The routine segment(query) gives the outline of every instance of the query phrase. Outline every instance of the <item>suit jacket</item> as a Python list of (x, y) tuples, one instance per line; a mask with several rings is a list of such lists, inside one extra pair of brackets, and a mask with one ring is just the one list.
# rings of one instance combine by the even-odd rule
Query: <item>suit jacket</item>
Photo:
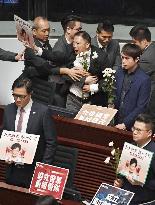
[[(50, 164), (52, 163), (56, 148), (56, 133), (54, 125), (50, 115), (50, 112), (47, 106), (41, 104), (36, 102), (33, 102), (30, 113), (28, 122), (27, 127), (26, 133), (40, 135), (40, 137), (37, 148), (35, 156), (32, 165), (29, 165), (25, 164), (23, 169), (22, 167), (22, 180), (26, 180), (26, 175), (30, 175), (29, 181), (31, 179), (36, 162), (41, 162), (45, 163)], [(14, 102), (11, 104), (7, 105), (4, 112), (3, 129), (10, 131), (15, 131), (15, 122), (17, 111), (17, 107)], [(6, 178), (12, 181), (13, 179), (13, 184), (16, 184), (16, 181), (18, 181), (17, 185), (19, 182), (18, 178), (20, 178), (20, 171), (16, 177), (17, 178), (11, 179), (10, 179), (14, 170), (16, 170), (16, 166), (13, 165), (15, 164), (12, 164), (8, 166), (8, 167), (6, 175)], [(31, 182), (27, 181), (25, 182), (26, 186)]]
[(0, 48), (0, 60), (7, 61), (9, 61), (16, 62), (15, 57), (17, 54), (18, 53), (9, 52), (11, 51), (6, 51)]
[(145, 72), (147, 74), (151, 77), (151, 81), (155, 81), (155, 43), (151, 43), (143, 52), (140, 58), (139, 64), (140, 66)]
[(153, 158), (151, 162), (150, 168), (148, 174), (146, 181), (143, 187), (141, 186), (135, 186), (128, 182), (128, 181), (124, 176), (123, 179), (124, 183), (122, 188), (129, 191), (134, 192), (135, 194), (133, 198), (130, 203), (132, 205), (137, 205), (142, 203), (147, 202), (154, 200), (155, 200), (155, 166), (155, 142), (153, 141), (150, 142), (143, 148), (154, 153)]
[[(103, 79), (103, 75), (102, 71), (106, 68), (109, 67), (109, 61), (107, 53), (94, 46), (91, 46), (90, 64), (90, 66), (88, 70), (89, 73), (91, 73), (91, 75), (96, 75), (98, 77), (99, 81)], [(92, 95), (91, 96), (91, 103), (97, 105), (106, 106), (107, 104), (107, 96), (104, 92), (100, 90), (100, 91)], [(84, 86), (86, 77), (84, 77), (79, 80), (81, 81), (72, 81), (72, 83), (75, 83), (82, 88)], [(97, 58), (93, 59), (94, 52), (96, 52), (98, 56)]]
[[(24, 56), (25, 58), (25, 64), (24, 75), (27, 77), (36, 77), (36, 76), (44, 80), (47, 80), (49, 75), (53, 74), (52, 73), (52, 68), (55, 67), (54, 60), (53, 61), (49, 61), (43, 56), (37, 56), (34, 51), (30, 48), (26, 48)], [(43, 54), (44, 52), (44, 50), (48, 50), (51, 54), (52, 52), (52, 48), (49, 43), (49, 41), (45, 42), (45, 48), (41, 42), (39, 40), (35, 39), (35, 45), (43, 49)], [(51, 58), (52, 60), (52, 57)]]
[[(68, 68), (72, 67), (72, 64), (75, 59), (75, 53), (73, 49), (73, 45), (72, 44), (68, 44), (64, 35), (62, 36), (61, 36), (55, 44), (53, 48), (53, 54), (55, 57), (55, 62), (56, 60), (57, 64), (59, 67), (58, 69), (53, 69), (53, 74), (60, 74), (60, 67), (66, 67)], [(57, 61), (56, 59), (57, 57)]]
[[(126, 125), (127, 129), (130, 129), (132, 127), (136, 117), (137, 117), (137, 115), (144, 112), (149, 101), (151, 88), (151, 82), (149, 76), (145, 74), (143, 70), (138, 67), (133, 74), (132, 79), (130, 83), (130, 85), (125, 94), (125, 96), (123, 100), (123, 102), (121, 102), (121, 97), (122, 89), (125, 73), (125, 71), (120, 67), (116, 72), (116, 88), (115, 93), (116, 91), (116, 97), (115, 106), (118, 111), (116, 120), (116, 124), (120, 123), (124, 123)], [(122, 122), (118, 118), (120, 111), (120, 105), (123, 103), (122, 109), (124, 118)]]
[[(111, 67), (115, 70), (117, 70), (119, 66), (121, 66), (120, 48), (119, 43), (117, 40), (112, 39), (110, 43), (108, 45), (106, 49), (106, 53), (107, 52), (110, 64), (110, 68)], [(93, 45), (99, 48), (99, 46), (97, 40), (97, 36), (95, 36), (92, 40), (92, 45)]]

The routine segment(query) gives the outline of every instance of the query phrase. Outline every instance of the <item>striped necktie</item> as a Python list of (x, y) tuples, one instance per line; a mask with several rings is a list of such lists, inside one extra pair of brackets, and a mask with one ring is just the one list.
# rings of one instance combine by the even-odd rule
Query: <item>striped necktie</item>
[(22, 128), (23, 118), (25, 110), (22, 108), (20, 109), (20, 113), (18, 122), (16, 132), (21, 132)]

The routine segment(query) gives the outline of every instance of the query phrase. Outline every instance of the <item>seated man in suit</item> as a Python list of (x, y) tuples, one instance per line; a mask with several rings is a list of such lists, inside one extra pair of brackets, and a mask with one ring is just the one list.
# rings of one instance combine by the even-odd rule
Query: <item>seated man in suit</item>
[(109, 62), (107, 54), (98, 48), (94, 46), (91, 46), (91, 38), (89, 34), (87, 32), (83, 31), (79, 31), (79, 32), (75, 34), (73, 43), (74, 51), (76, 55), (76, 58), (74, 62), (74, 66), (82, 67), (81, 68), (81, 69), (86, 71), (87, 72), (87, 76), (82, 77), (79, 81), (73, 82), (71, 86), (70, 87), (70, 92), (67, 97), (67, 101), (66, 106), (69, 110), (71, 110), (75, 112), (78, 112), (84, 103), (89, 103), (97, 105), (103, 105), (103, 106), (107, 105), (104, 93), (102, 91), (98, 92), (98, 84), (95, 84), (100, 80), (101, 80), (103, 76), (102, 71), (107, 67), (109, 67)]
[(16, 62), (22, 59), (23, 53), (19, 53), (18, 55), (18, 53), (14, 53), (9, 51), (4, 50), (0, 48), (0, 60), (7, 61), (9, 61)]
[(115, 70), (117, 70), (118, 66), (122, 65), (121, 64), (120, 49), (119, 42), (116, 40), (112, 39), (114, 30), (114, 26), (113, 25), (109, 20), (106, 20), (101, 23), (99, 23), (97, 28), (96, 35), (92, 40), (92, 45), (93, 45), (107, 52), (110, 63), (110, 67), (114, 69)]
[(115, 107), (118, 111), (116, 115), (116, 127), (120, 129), (125, 129), (130, 130), (133, 125), (135, 119), (138, 115), (146, 110), (147, 105), (149, 101), (151, 89), (151, 82), (149, 76), (145, 74), (143, 70), (140, 68), (138, 64), (141, 53), (141, 51), (140, 47), (134, 44), (128, 43), (123, 46), (121, 54), (122, 60), (122, 67), (119, 68), (116, 72), (116, 83), (115, 88), (116, 86), (115, 92), (116, 94)]
[(52, 163), (56, 148), (56, 131), (53, 122), (51, 118), (49, 109), (46, 106), (31, 100), (32, 89), (32, 85), (30, 79), (23, 79), (19, 78), (13, 83), (12, 87), (13, 95), (15, 102), (6, 106), (4, 113), (3, 126), (3, 130), (16, 131), (24, 133), (40, 135), (39, 141), (33, 162), (31, 165), (27, 164), (22, 165), (16, 164), (11, 161), (6, 161), (8, 164), (6, 174), (6, 183), (14, 185), (29, 188), (31, 180), (36, 163), (36, 162), (40, 162), (50, 164)]
[(137, 25), (133, 27), (130, 32), (130, 36), (132, 37), (132, 41), (142, 49), (142, 54), (140, 57), (139, 63), (140, 67), (144, 70), (144, 72), (150, 76), (151, 80), (151, 95), (147, 110), (149, 114), (153, 115), (154, 118), (155, 116), (155, 56), (155, 43), (151, 41), (151, 33), (149, 29), (146, 26), (142, 25)]
[[(134, 196), (130, 203), (132, 205), (137, 205), (145, 203), (147, 204), (147, 202), (151, 205), (155, 204), (155, 159), (155, 154), (152, 159), (151, 163), (147, 178), (145, 184), (142, 186), (133, 178), (118, 176), (118, 177), (114, 182), (115, 187), (119, 187), (132, 192), (136, 194)], [(155, 143), (151, 138), (153, 134), (154, 130), (154, 125), (153, 120), (149, 115), (145, 114), (139, 114), (136, 119), (134, 125), (132, 129), (133, 133), (133, 138), (134, 144), (141, 148), (145, 149), (154, 153), (155, 153)], [(154, 202), (151, 203), (152, 199)]]

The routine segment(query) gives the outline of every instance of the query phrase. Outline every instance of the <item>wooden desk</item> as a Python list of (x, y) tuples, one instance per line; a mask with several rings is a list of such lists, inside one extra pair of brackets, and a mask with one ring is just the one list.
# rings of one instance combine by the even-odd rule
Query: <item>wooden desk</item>
[[(74, 181), (77, 190), (81, 192), (82, 196), (83, 197), (90, 200), (94, 195), (98, 188), (101, 183), (104, 182), (111, 184), (113, 184), (113, 180), (115, 179), (115, 172), (110, 165), (106, 165), (104, 162), (107, 156), (111, 156), (111, 149), (108, 145), (110, 141), (114, 141), (114, 146), (117, 147), (122, 148), (125, 141), (131, 142), (132, 138), (131, 132), (119, 130), (113, 127), (99, 125), (91, 123), (81, 121), (73, 119), (66, 118), (58, 116), (55, 116), (54, 119), (58, 135), (58, 140), (59, 144), (75, 147), (79, 149), (78, 159)], [(5, 181), (5, 163), (1, 161), (0, 164), (0, 181)]]
[(56, 116), (54, 118), (56, 125), (58, 135), (58, 139), (59, 143), (68, 146), (77, 147), (79, 151), (75, 177), (74, 179), (75, 185), (85, 198), (91, 200), (97, 190), (99, 186), (102, 182), (113, 184), (115, 177), (115, 172), (110, 165), (106, 165), (104, 162), (107, 156), (111, 156), (111, 149), (108, 145), (110, 141), (114, 141), (114, 146), (121, 148), (123, 147), (125, 141), (130, 142), (132, 141), (132, 133), (130, 132), (119, 130), (114, 127), (104, 126), (72, 119)]
[[(0, 205), (35, 205), (36, 199), (37, 201), (38, 196), (32, 194), (28, 192), (28, 189), (18, 187), (10, 185), (5, 184), (7, 183), (0, 182)], [(81, 205), (81, 203), (79, 202), (68, 200), (62, 200), (62, 205)]]

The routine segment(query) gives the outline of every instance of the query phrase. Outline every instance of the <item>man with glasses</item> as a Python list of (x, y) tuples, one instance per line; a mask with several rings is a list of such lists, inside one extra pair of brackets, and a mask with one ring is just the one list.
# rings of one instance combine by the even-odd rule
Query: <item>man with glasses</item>
[(66, 103), (66, 97), (68, 92), (69, 86), (67, 82), (63, 77), (62, 79), (62, 75), (70, 78), (74, 80), (79, 80), (82, 76), (86, 75), (84, 71), (77, 67), (72, 68), (73, 63), (76, 57), (76, 56), (73, 49), (73, 43), (74, 35), (79, 31), (82, 29), (80, 18), (74, 15), (70, 15), (66, 17), (60, 22), (64, 31), (64, 35), (61, 36), (55, 44), (53, 48), (52, 53), (55, 59), (57, 66), (54, 70), (53, 68), (53, 74), (55, 75), (51, 75), (49, 80), (52, 82), (57, 80), (57, 86), (56, 90), (57, 96), (57, 102), (56, 104), (60, 106), (65, 107)]
[(7, 161), (8, 164), (6, 174), (6, 183), (14, 185), (29, 188), (31, 180), (36, 163), (36, 162), (40, 162), (50, 164), (52, 163), (55, 152), (56, 146), (56, 133), (54, 125), (50, 115), (50, 111), (46, 106), (34, 101), (33, 102), (31, 98), (32, 90), (32, 85), (30, 79), (24, 79), (18, 78), (13, 84), (12, 89), (13, 93), (12, 93), (15, 102), (6, 106), (4, 113), (3, 126), (2, 130), (14, 131), (31, 134), (40, 135), (39, 141), (33, 162), (31, 165), (26, 164), (22, 165), (19, 165), (9, 161)]
[[(134, 197), (130, 203), (132, 205), (146, 204), (150, 205), (154, 205), (155, 203), (155, 154), (153, 156), (153, 157), (148, 174), (145, 184), (142, 186), (139, 184), (133, 179), (126, 179), (125, 177), (121, 177), (119, 176), (114, 182), (115, 187), (120, 187), (124, 189), (135, 193)], [(155, 153), (155, 147), (155, 143), (152, 139), (152, 137), (154, 130), (154, 124), (153, 120), (149, 115), (145, 114), (140, 114), (136, 119), (134, 124), (132, 128), (133, 134), (133, 138), (134, 144), (141, 148), (145, 149), (152, 152)]]

